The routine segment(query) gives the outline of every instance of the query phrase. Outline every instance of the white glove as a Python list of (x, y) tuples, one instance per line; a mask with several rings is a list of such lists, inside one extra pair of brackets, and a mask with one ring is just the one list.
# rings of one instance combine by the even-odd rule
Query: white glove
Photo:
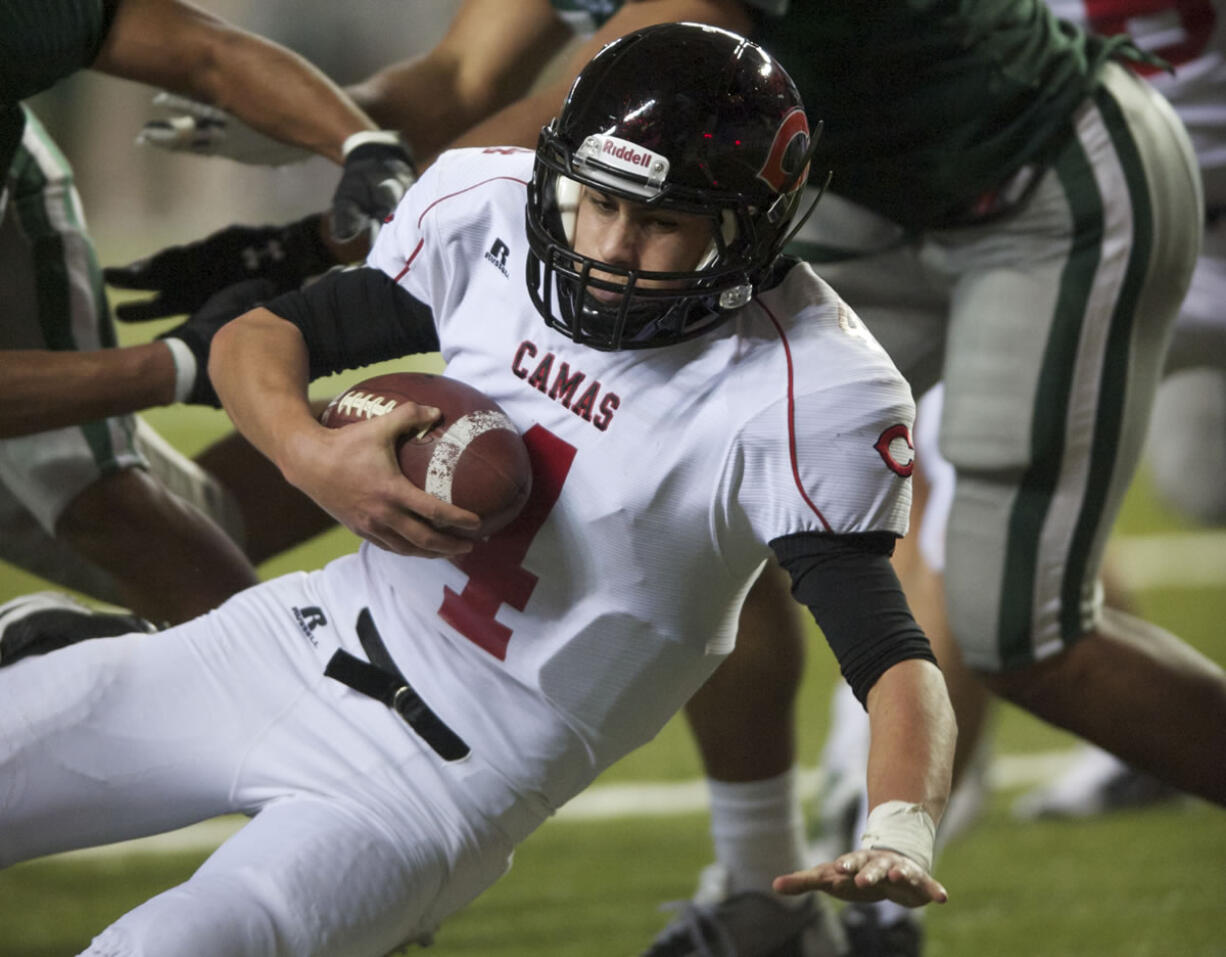
[(224, 157), (238, 162), (255, 165), (278, 166), (301, 162), (313, 156), (311, 152), (273, 139), (256, 131), (226, 111), (189, 98), (160, 91), (153, 99), (153, 104), (177, 113), (164, 120), (151, 120), (145, 124), (136, 138), (137, 145), (151, 145), (171, 151), (183, 151), (203, 155)]

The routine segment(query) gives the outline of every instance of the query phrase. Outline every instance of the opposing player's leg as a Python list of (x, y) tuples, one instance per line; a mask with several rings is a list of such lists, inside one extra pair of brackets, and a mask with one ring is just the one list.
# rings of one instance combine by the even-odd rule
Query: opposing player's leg
[(963, 236), (948, 236), (942, 251), (953, 269), (970, 277), (959, 286), (950, 340), (941, 448), (959, 472), (950, 522), (946, 580), (952, 624), (967, 663), (981, 672), (994, 690), (1028, 710), (1097, 744), (1184, 789), (1226, 803), (1226, 767), (1214, 758), (1226, 744), (1226, 673), (1162, 629), (1101, 608), (1098, 574), (1103, 548), (1140, 454), (1169, 332), (1197, 254), (1201, 201), (1191, 148), (1165, 102), (1135, 78), (1112, 66), (1093, 102), (1076, 115), (1077, 137), (1057, 158), (1023, 216), (1004, 227), (1019, 246), (1049, 244), (1054, 229), (1066, 231), (1070, 241), (1055, 259), (1036, 248), (1030, 275), (966, 266), (978, 254)]
[[(1226, 406), (1226, 368), (1201, 367), (1181, 370), (1170, 375), (1159, 388), (1147, 452), (1147, 464), (1157, 492), (1164, 503), (1197, 524), (1220, 527), (1226, 524)], [(1223, 337), (1226, 338), (1226, 302), (1223, 298)]]
[(8, 666), (26, 657), (41, 654), (94, 638), (115, 637), (136, 632), (151, 632), (157, 629), (152, 623), (126, 612), (99, 612), (69, 596), (58, 592), (42, 592), (22, 596), (0, 605), (0, 667)]
[[(1143, 459), (1159, 495), (1168, 506), (1197, 524), (1221, 526), (1226, 520), (1226, 398), (1226, 195), (1212, 195), (1211, 188), (1226, 193), (1226, 181), (1206, 180), (1207, 219), (1204, 244), (1176, 325), (1163, 382), (1159, 387)], [(1076, 760), (1055, 780), (1020, 796), (1012, 808), (1015, 815), (1025, 821), (1037, 817), (1081, 817), (1172, 800), (1181, 792), (1096, 747), (1085, 745), (1079, 750)], [(1109, 553), (1103, 576), (1106, 605), (1128, 611), (1131, 603), (1122, 582), (1127, 569), (1111, 562)]]
[(770, 564), (751, 591), (742, 611), (736, 649), (687, 705), (685, 713), (699, 747), (707, 776), (715, 864), (705, 873), (696, 900), (644, 951), (645, 957), (678, 957), (706, 953), (714, 940), (735, 940), (738, 955), (765, 957), (787, 954), (799, 957), (830, 957), (844, 953), (843, 937), (827, 906), (812, 895), (793, 899), (771, 891), (772, 878), (805, 865), (804, 825), (795, 779), (794, 703), (804, 665), (805, 637), (782, 570)]
[[(256, 580), (251, 564), (214, 523), (150, 477), (134, 439), (135, 419), (124, 417), (0, 442), (0, 482), (45, 533), (31, 536), (28, 521), (12, 541), (36, 547), (52, 537), (80, 557), (86, 583), (115, 590), (104, 597), (128, 606), (146, 618), (179, 622), (208, 608)], [(96, 260), (68, 164), (31, 114), (7, 178), (9, 199), (0, 226), (0, 305), (6, 319), (0, 329), (0, 348), (94, 349), (115, 344)], [(6, 547), (4, 558), (22, 566), (25, 562)], [(34, 556), (30, 565), (56, 564)]]
[[(205, 507), (207, 515), (233, 515), (232, 522), (242, 529), (241, 542), (250, 561), (257, 565), (335, 526), (336, 522), (306, 495), (286, 482), (279, 470), (238, 432), (230, 432), (195, 456), (194, 462), (213, 484), (225, 492), (227, 502), (223, 513)], [(319, 401), (314, 408), (321, 413), (325, 402)], [(223, 527), (231, 528), (230, 522), (222, 520)], [(188, 500), (197, 501), (199, 496), (192, 496)]]

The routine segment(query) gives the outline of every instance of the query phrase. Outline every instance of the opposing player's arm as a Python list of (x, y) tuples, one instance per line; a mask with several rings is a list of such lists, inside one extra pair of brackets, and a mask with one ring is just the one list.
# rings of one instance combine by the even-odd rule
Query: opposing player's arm
[(794, 597), (809, 607), (837, 657), (844, 676), (869, 712), (871, 736), (867, 781), (870, 812), (863, 847), (817, 867), (777, 879), (776, 889), (789, 894), (818, 889), (849, 900), (891, 899), (911, 907), (947, 898), (944, 889), (931, 877), (933, 836), (949, 795), (956, 728), (945, 685), (926, 638), (913, 619), (889, 560), (893, 538), (889, 534), (837, 535), (805, 533), (771, 543), (782, 565), (792, 577)]
[(114, 22), (92, 68), (106, 73), (181, 93), (227, 110), (269, 136), (307, 148), (340, 163), (343, 143), (353, 133), (376, 129), (374, 121), (318, 69), (297, 54), (273, 42), (240, 29), (207, 12), (181, 0), (119, 0)]
[[(350, 367), (397, 355), (404, 341), (434, 341), (417, 325), (429, 311), (379, 271), (362, 268), (330, 275), (302, 292), (282, 296), (226, 325), (215, 337), (209, 364), (209, 375), (222, 403), (239, 430), (297, 486), (346, 527), (379, 546), (401, 554), (435, 557), (468, 552), (472, 543), (445, 531), (449, 527), (473, 532), (480, 524), (477, 515), (447, 504), (414, 486), (400, 471), (395, 452), (398, 437), (431, 424), (439, 412), (407, 402), (385, 415), (346, 429), (327, 429), (315, 419), (306, 393), (313, 369)], [(339, 303), (370, 304), (375, 311), (357, 315), (333, 314)], [(312, 357), (313, 350), (329, 354), (323, 362)], [(400, 320), (409, 323), (408, 331), (394, 331)], [(384, 334), (392, 344), (379, 345)]]
[[(568, 41), (572, 33), (547, 0), (520, 0), (512, 5), (502, 0), (469, 0), (461, 5), (443, 38), (426, 54), (384, 68), (366, 80), (347, 89), (357, 103), (383, 126), (404, 132), (421, 167), (466, 130), (528, 93), (544, 66)], [(526, 128), (508, 142), (486, 140), (479, 145), (534, 145), (540, 123), (534, 129)]]
[(86, 351), (0, 350), (0, 438), (9, 438), (88, 422), (176, 402), (217, 405), (204, 369), (215, 332), (233, 317), (266, 298), (273, 291), (270, 284), (258, 279), (234, 284), (215, 295), (179, 325), (159, 335), (160, 342)]
[(152, 343), (125, 348), (79, 352), (40, 350), (0, 350), (0, 439), (39, 432), (167, 404), (174, 401), (175, 369), (170, 349), (163, 343)]
[[(746, 34), (752, 30), (752, 20), (742, 0), (640, 0), (625, 4), (593, 35), (577, 46), (556, 78), (469, 128), (448, 145), (455, 146), (512, 145), (535, 147), (541, 128), (557, 114), (574, 79), (580, 71), (603, 46), (615, 39), (642, 27), (657, 23), (684, 21), (706, 23)], [(530, 51), (531, 62), (539, 69), (542, 60)]]

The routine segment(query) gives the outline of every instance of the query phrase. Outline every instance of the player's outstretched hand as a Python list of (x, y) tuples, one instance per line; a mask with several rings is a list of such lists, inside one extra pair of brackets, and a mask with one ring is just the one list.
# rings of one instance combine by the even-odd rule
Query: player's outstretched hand
[[(160, 340), (177, 340), (185, 344), (195, 361), (193, 369), (186, 373), (192, 376), (190, 382), (176, 383), (176, 391), (185, 403), (211, 406), (220, 409), (221, 404), (206, 371), (213, 335), (226, 323), (278, 293), (275, 285), (266, 279), (258, 278), (245, 280), (222, 290), (211, 297), (182, 324), (158, 336)], [(180, 375), (185, 374), (182, 365), (176, 363)]]
[(280, 166), (303, 161), (315, 155), (305, 149), (281, 142), (256, 131), (228, 112), (187, 97), (162, 91), (154, 96), (153, 104), (168, 111), (170, 115), (163, 119), (149, 120), (136, 136), (136, 144), (153, 146), (170, 151), (216, 156), (251, 165)]
[(392, 131), (370, 131), (352, 135), (344, 144), (344, 165), (342, 175), (334, 194), (328, 225), (332, 239), (344, 245), (363, 237), (371, 242), (380, 225), (395, 208), (404, 194), (416, 179), (416, 173), (410, 156), (400, 136)]
[(189, 244), (169, 247), (128, 265), (104, 268), (104, 279), (115, 288), (154, 292), (153, 298), (119, 304), (114, 312), (121, 321), (138, 322), (191, 313), (201, 308), (212, 295), (247, 279), (264, 279), (273, 284), (274, 292), (288, 291), (337, 264), (319, 235), (321, 215), (317, 214), (285, 226), (230, 226)]
[(420, 433), (439, 420), (439, 410), (407, 401), (385, 414), (335, 430), (321, 426), (304, 435), (295, 447), (293, 466), (284, 469), (287, 478), (344, 526), (375, 545), (398, 554), (423, 557), (450, 557), (468, 552), (474, 543), (453, 533), (458, 530), (472, 534), (481, 526), (478, 515), (447, 503), (417, 487), (402, 473), (397, 456), (397, 442), (401, 436)]
[(905, 855), (884, 848), (851, 851), (832, 862), (824, 862), (812, 868), (775, 878), (773, 887), (776, 892), (790, 894), (820, 891), (846, 901), (874, 901), (887, 899), (908, 907), (919, 907), (933, 902), (944, 903), (949, 898), (945, 888), (918, 863)]

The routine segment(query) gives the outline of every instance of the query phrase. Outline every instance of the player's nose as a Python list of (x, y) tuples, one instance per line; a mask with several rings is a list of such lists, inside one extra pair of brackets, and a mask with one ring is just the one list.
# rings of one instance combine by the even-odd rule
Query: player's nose
[(608, 225), (601, 238), (600, 260), (613, 265), (631, 268), (637, 267), (640, 254), (639, 232), (634, 223), (623, 216), (619, 216)]

